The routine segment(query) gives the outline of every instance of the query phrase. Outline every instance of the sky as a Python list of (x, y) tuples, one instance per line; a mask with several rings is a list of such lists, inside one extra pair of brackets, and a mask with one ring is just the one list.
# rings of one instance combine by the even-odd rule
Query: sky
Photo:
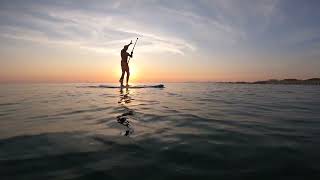
[(223, 81), (248, 81), (290, 78), (306, 79), (320, 76), (320, 0), (209, 0), (87, 0), (0, 0), (0, 82), (117, 82), (121, 73), (120, 60), (120, 52), (124, 45), (139, 38), (130, 67), (132, 82), (192, 82)]

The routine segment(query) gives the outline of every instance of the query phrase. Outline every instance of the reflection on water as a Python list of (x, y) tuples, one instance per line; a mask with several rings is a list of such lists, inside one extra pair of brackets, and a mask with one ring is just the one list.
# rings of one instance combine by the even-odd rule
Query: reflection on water
[(120, 90), (120, 98), (118, 102), (120, 104), (124, 103), (126, 104), (131, 102), (132, 98), (130, 96), (130, 92), (128, 88), (129, 87), (125, 88), (125, 93), (124, 92), (123, 88), (124, 90), (124, 88), (121, 87)]
[(134, 132), (134, 130), (130, 124), (129, 120), (130, 116), (133, 116), (133, 110), (132, 110), (125, 105), (125, 104), (129, 104), (133, 100), (130, 95), (130, 90), (129, 92), (128, 86), (125, 90), (125, 92), (124, 92), (122, 87), (121, 86), (120, 93), (120, 98), (118, 102), (123, 108), (124, 110), (122, 111), (124, 111), (121, 115), (117, 116), (117, 122), (121, 124), (126, 127), (125, 133), (123, 133), (124, 136), (128, 136)]

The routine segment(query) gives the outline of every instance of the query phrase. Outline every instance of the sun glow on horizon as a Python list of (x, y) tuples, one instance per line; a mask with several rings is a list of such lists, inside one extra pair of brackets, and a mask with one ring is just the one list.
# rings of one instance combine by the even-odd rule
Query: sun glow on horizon
[[(139, 75), (140, 69), (139, 71), (139, 66), (137, 64), (133, 63), (129, 63), (130, 77), (130, 82), (135, 82), (142, 81), (138, 78), (140, 77)], [(120, 65), (118, 68), (118, 66), (114, 68), (116, 69), (113, 73), (115, 78), (118, 77), (120, 78), (121, 76), (122, 71)], [(125, 73), (124, 80), (126, 79), (126, 75)]]

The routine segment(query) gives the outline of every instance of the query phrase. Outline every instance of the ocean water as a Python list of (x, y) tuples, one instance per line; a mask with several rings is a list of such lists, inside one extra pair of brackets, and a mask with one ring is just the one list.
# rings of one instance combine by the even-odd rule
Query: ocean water
[[(5, 84), (0, 85), (0, 180), (23, 179), (38, 180), (49, 179), (141, 179), (159, 180), (176, 179), (283, 179), (320, 179), (320, 86), (219, 84), (215, 83), (166, 83), (164, 89), (129, 89), (87, 88), (88, 84)], [(89, 84), (92, 87), (98, 84)]]

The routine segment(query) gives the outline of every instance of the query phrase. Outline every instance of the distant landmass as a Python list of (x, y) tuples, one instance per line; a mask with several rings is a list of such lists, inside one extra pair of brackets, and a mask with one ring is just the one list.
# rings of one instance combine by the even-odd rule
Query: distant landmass
[(320, 78), (312, 78), (310, 79), (303, 80), (295, 79), (285, 79), (281, 80), (273, 79), (263, 81), (247, 82), (243, 81), (237, 82), (223, 82), (223, 83), (240, 84), (275, 84), (292, 85), (320, 85)]

